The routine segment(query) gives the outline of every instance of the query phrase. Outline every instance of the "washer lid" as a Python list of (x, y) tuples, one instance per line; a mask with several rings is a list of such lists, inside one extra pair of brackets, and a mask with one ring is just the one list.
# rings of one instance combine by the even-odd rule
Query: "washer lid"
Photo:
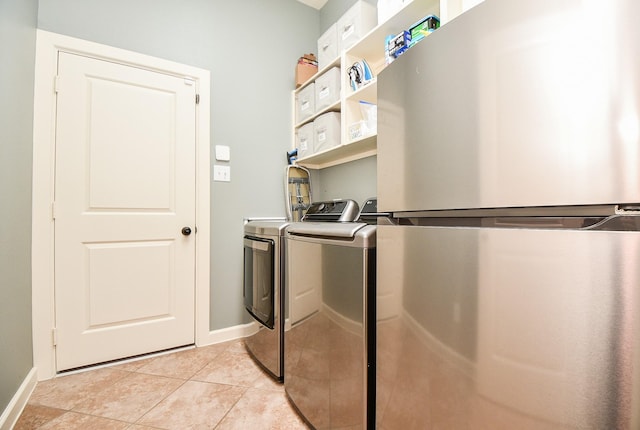
[(289, 225), (287, 229), (287, 233), (293, 235), (305, 236), (322, 237), (349, 238), (348, 239), (354, 238), (357, 232), (368, 225), (365, 223), (360, 223), (350, 222), (346, 223), (328, 222), (297, 222)]
[(311, 204), (302, 220), (304, 221), (346, 222), (356, 221), (359, 210), (358, 204), (354, 201), (349, 199), (338, 199), (330, 201), (314, 202)]

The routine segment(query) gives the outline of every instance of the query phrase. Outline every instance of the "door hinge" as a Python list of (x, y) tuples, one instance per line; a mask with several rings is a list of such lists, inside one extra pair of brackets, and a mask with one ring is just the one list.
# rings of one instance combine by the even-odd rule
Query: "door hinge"
[(52, 342), (53, 346), (57, 346), (57, 328), (52, 328)]
[(59, 76), (55, 76), (54, 81), (54, 93), (58, 93), (60, 89), (60, 78)]
[(52, 220), (54, 220), (56, 219), (55, 202), (52, 202), (51, 205), (51, 216)]
[(200, 100), (200, 96), (201, 95), (197, 94), (195, 96), (195, 103), (198, 104), (199, 104)]

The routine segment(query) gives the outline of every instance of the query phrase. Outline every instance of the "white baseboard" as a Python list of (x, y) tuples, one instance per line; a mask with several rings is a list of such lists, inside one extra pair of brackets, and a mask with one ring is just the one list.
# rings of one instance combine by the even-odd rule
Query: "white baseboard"
[(206, 337), (199, 339), (196, 346), (205, 346), (224, 342), (243, 338), (255, 333), (258, 329), (258, 323), (252, 322), (247, 324), (239, 325), (217, 330), (210, 331)]
[(6, 408), (0, 416), (0, 430), (9, 430), (14, 427), (26, 405), (37, 383), (37, 369), (33, 367), (23, 381), (18, 390), (9, 403)]

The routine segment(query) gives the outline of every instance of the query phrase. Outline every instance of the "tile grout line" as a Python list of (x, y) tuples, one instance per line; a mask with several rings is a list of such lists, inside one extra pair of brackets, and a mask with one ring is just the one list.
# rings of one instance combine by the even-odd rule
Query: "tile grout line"
[(210, 360), (191, 375), (188, 380), (191, 380), (198, 381), (193, 379), (195, 375), (196, 375), (210, 364), (216, 359), (229, 349), (229, 345), (227, 345), (216, 354), (215, 357)]
[[(170, 392), (165, 396), (157, 402), (137, 419), (129, 424), (136, 425), (143, 425), (143, 424), (139, 424), (140, 422), (143, 418), (153, 410), (163, 401), (173, 394), (180, 388), (186, 384), (189, 380), (184, 380), (177, 378), (170, 378), (165, 376), (165, 378), (170, 379), (182, 380), (182, 384), (178, 385), (175, 389)], [(138, 373), (143, 375), (147, 375), (147, 374), (136, 372), (133, 373)], [(152, 376), (156, 376), (158, 375), (154, 375)]]
[[(192, 381), (197, 382), (205, 382), (192, 379), (195, 375), (207, 366), (219, 356), (223, 352), (227, 350), (228, 345), (215, 355), (212, 359), (208, 361), (200, 368), (196, 371), (192, 373), (190, 377), (186, 379), (178, 378), (171, 378), (174, 379), (179, 379), (184, 382), (181, 384), (161, 399), (148, 410), (134, 422), (130, 424), (135, 425), (142, 425), (141, 420), (155, 409), (161, 402), (165, 400), (170, 396), (175, 393), (188, 382)], [(131, 372), (146, 375), (150, 375), (139, 370), (145, 366), (141, 366), (141, 367)], [(152, 376), (158, 376), (157, 374)]]
[(244, 387), (235, 385), (234, 386), (241, 388), (245, 389), (244, 390), (241, 396), (240, 395), (234, 404), (225, 412), (225, 413), (215, 425), (212, 429), (213, 430), (217, 429), (219, 426), (224, 420), (228, 415), (236, 406), (245, 395), (249, 389), (248, 387)]
[[(132, 372), (124, 370), (118, 370), (118, 372), (122, 372), (122, 375), (110, 383), (105, 385), (105, 386), (100, 388), (100, 392), (104, 391), (104, 390), (113, 386), (128, 376)], [(73, 406), (67, 411), (97, 417), (99, 416), (93, 414), (89, 414), (76, 410), (77, 406), (82, 402), (82, 398), (73, 404)], [(99, 369), (93, 369), (87, 371), (87, 373), (92, 371), (101, 370)], [(107, 417), (99, 417), (101, 418), (105, 418)], [(81, 372), (77, 373), (78, 374)], [(62, 375), (65, 376), (67, 375)], [(68, 375), (71, 376), (73, 375)], [(117, 420), (120, 421), (122, 420)]]

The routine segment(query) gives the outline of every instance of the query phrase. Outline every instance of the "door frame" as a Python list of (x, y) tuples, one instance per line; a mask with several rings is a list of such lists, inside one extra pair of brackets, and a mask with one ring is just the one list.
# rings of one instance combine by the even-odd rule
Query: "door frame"
[(34, 365), (37, 369), (38, 380), (51, 379), (56, 373), (54, 338), (55, 316), (54, 275), (54, 233), (53, 206), (55, 183), (55, 136), (56, 114), (55, 77), (57, 73), (58, 52), (62, 51), (185, 78), (193, 80), (200, 99), (196, 109), (196, 210), (195, 305), (195, 343), (200, 346), (210, 343), (209, 329), (210, 309), (210, 95), (210, 71), (125, 50), (37, 29), (34, 92), (32, 213), (32, 324)]

